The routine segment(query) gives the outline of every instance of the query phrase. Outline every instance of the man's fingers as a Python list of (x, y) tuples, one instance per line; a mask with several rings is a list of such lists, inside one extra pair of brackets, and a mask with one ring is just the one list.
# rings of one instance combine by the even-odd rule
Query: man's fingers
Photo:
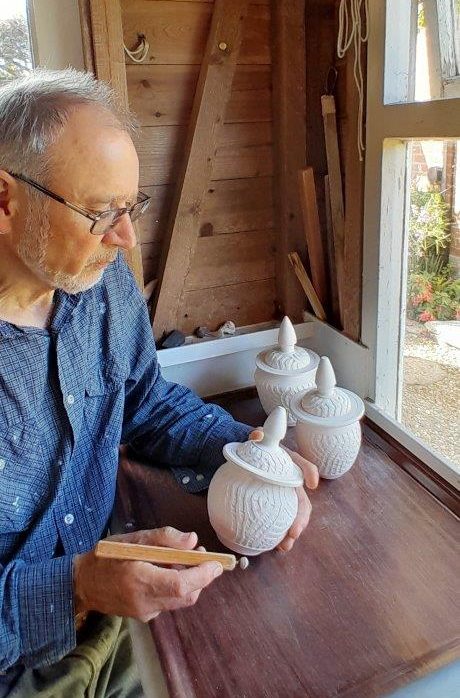
[(184, 600), (196, 591), (200, 591), (211, 583), (214, 579), (222, 574), (223, 570), (221, 563), (207, 562), (194, 567), (178, 570), (154, 566), (147, 563), (141, 563), (149, 566), (149, 570), (146, 573), (145, 582), (149, 583), (153, 595), (156, 599), (160, 598), (171, 599), (176, 602)]
[(316, 489), (319, 482), (319, 477), (318, 468), (312, 463), (296, 452), (291, 450), (285, 446), (283, 446), (295, 464), (299, 466), (303, 472), (305, 483), (308, 489)]
[(282, 542), (276, 548), (281, 551), (286, 552), (291, 550), (294, 544), (308, 524), (312, 508), (307, 495), (302, 487), (297, 488), (298, 504), (298, 511), (295, 519)]
[(174, 548), (187, 549), (194, 549), (198, 541), (197, 536), (195, 532), (182, 532), (170, 526), (157, 529), (144, 530), (121, 535), (111, 536), (109, 540), (116, 540), (121, 542), (169, 547)]
[(260, 441), (263, 439), (264, 433), (263, 428), (261, 427), (256, 427), (249, 435), (249, 439), (252, 440), (256, 441)]

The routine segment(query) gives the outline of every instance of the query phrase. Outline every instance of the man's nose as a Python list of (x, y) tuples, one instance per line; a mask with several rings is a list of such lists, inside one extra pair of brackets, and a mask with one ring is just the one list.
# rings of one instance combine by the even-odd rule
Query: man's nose
[(131, 220), (129, 215), (126, 213), (120, 217), (115, 226), (108, 231), (103, 237), (104, 243), (117, 246), (123, 249), (129, 250), (134, 248), (137, 243), (137, 237)]

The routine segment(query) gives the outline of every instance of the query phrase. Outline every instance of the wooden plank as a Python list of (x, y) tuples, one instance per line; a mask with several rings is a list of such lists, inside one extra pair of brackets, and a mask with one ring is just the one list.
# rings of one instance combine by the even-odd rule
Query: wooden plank
[(218, 287), (211, 290), (205, 289), (185, 292), (180, 311), (179, 328), (183, 333), (191, 334), (197, 326), (206, 326), (215, 331), (225, 320), (232, 320), (238, 326), (266, 322), (275, 318), (275, 278), (263, 280)]
[(320, 226), (313, 169), (310, 167), (303, 170), (299, 170), (299, 192), (301, 203), (308, 254), (310, 268), (313, 285), (323, 307), (327, 306), (328, 299), (327, 284), (327, 278), (325, 264), (325, 256), (323, 244), (323, 238)]
[(326, 320), (326, 316), (325, 312), (308, 275), (300, 259), (299, 255), (295, 252), (288, 254), (288, 258), (293, 270), (305, 293), (311, 305), (316, 316), (322, 320)]
[[(142, 126), (150, 126), (186, 124), (189, 120), (199, 73), (199, 65), (168, 65), (164, 66), (131, 64), (126, 66), (129, 100), (130, 106)], [(232, 90), (224, 118), (225, 123), (271, 121), (271, 74), (269, 66), (243, 66), (237, 67), (232, 86)]]
[(334, 243), (332, 225), (332, 218), (330, 202), (329, 179), (327, 174), (324, 179), (325, 183), (324, 187), (325, 191), (326, 222), (327, 236), (326, 235), (327, 244), (326, 248), (327, 250), (328, 266), (329, 274), (328, 272), (332, 318), (332, 322), (337, 329), (342, 330), (340, 315), (340, 311), (339, 298), (337, 284), (337, 275), (335, 263)]
[(300, 204), (298, 193), (297, 172), (306, 166), (306, 110), (305, 87), (305, 0), (273, 0), (272, 5), (273, 37), (273, 116), (275, 163), (276, 173), (275, 202), (279, 235), (277, 250), (277, 296), (283, 313), (289, 315), (294, 322), (302, 320), (302, 313), (304, 306), (304, 299), (299, 292), (298, 285), (289, 267), (288, 253), (295, 249), (302, 253), (305, 249), (305, 242)]
[(343, 302), (342, 297), (344, 273), (344, 208), (340, 159), (338, 141), (335, 101), (333, 95), (323, 95), (321, 98), (328, 169), (332, 227), (334, 239), (334, 246), (341, 317), (343, 317)]
[[(150, 52), (143, 64), (173, 64), (200, 65), (203, 59), (213, 8), (212, 4), (197, 2), (188, 2), (181, 4), (164, 0), (122, 0), (124, 42), (129, 49), (136, 45), (138, 33), (143, 33), (149, 42)], [(243, 27), (243, 34), (239, 62), (246, 64), (270, 64), (269, 34), (270, 28), (270, 14), (268, 6), (258, 5), (250, 5)]]
[(82, 42), (85, 71), (95, 74), (92, 30), (91, 17), (90, 0), (78, 0), (80, 22), (81, 28)]
[(199, 229), (200, 212), (204, 195), (211, 179), (213, 158), (217, 143), (217, 135), (222, 122), (229, 96), (242, 36), (242, 23), (247, 12), (248, 0), (236, 0), (230, 4), (224, 0), (216, 0), (206, 51), (201, 69), (185, 147), (182, 167), (177, 181), (174, 201), (172, 206), (169, 229), (164, 241), (164, 253), (161, 260), (157, 287), (153, 307), (153, 314), (156, 336), (160, 337), (166, 332), (178, 328), (178, 308), (193, 255)]
[[(200, 222), (200, 234), (221, 234), (272, 228), (274, 224), (273, 193), (273, 179), (269, 177), (257, 177), (253, 178), (216, 181), (212, 182), (205, 194)], [(143, 191), (151, 197), (151, 203), (145, 215), (139, 221), (140, 239), (142, 244), (161, 240), (167, 224), (173, 193), (173, 184), (154, 187), (144, 187)]]
[(274, 261), (274, 235), (273, 230), (256, 230), (258, 231), (242, 232), (206, 237), (200, 237), (197, 242), (196, 250), (189, 275), (186, 280), (185, 287), (186, 291), (227, 286), (233, 284), (273, 278), (275, 274)]
[[(225, 124), (220, 130), (215, 148), (215, 156), (212, 163), (211, 179), (216, 180), (266, 176), (273, 175), (272, 127), (270, 122), (263, 122), (259, 124)], [(183, 126), (142, 127), (136, 146), (140, 162), (140, 187), (165, 184), (176, 182), (185, 147), (187, 129)]]
[[(90, 10), (93, 52), (87, 56), (87, 62), (93, 61), (96, 77), (109, 83), (118, 94), (122, 103), (128, 105), (125, 64), (124, 59), (122, 26), (119, 0), (90, 0)], [(143, 272), (140, 246), (138, 243), (134, 249), (123, 252), (141, 290), (143, 289)], [(83, 47), (85, 52), (89, 49), (87, 40)]]

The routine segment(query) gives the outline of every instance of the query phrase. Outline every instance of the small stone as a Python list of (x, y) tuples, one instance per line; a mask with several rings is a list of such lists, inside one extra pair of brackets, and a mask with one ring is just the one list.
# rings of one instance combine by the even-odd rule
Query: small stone
[(249, 561), (247, 557), (244, 556), (239, 559), (239, 567), (243, 570), (247, 569), (249, 565)]

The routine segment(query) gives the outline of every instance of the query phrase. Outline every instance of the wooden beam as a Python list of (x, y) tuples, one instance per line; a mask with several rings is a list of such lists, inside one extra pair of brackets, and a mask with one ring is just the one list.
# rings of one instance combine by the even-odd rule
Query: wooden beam
[(302, 320), (302, 312), (305, 306), (305, 301), (289, 268), (288, 254), (293, 250), (303, 254), (306, 248), (298, 190), (297, 173), (306, 166), (306, 122), (305, 23), (305, 0), (272, 0), (273, 51), (273, 120), (276, 182), (275, 191), (275, 202), (278, 233), (276, 267), (278, 303), (283, 314), (289, 315), (294, 322)]
[(309, 261), (313, 285), (324, 308), (328, 301), (327, 278), (325, 264), (325, 257), (322, 234), (320, 225), (313, 169), (309, 167), (304, 170), (299, 170), (299, 189)]
[[(120, 0), (79, 0), (80, 14), (82, 21), (83, 48), (86, 68), (95, 74), (97, 78), (110, 84), (120, 98), (121, 104), (128, 106), (125, 63), (124, 58), (122, 23), (121, 15)], [(142, 260), (140, 243), (133, 250), (125, 252), (126, 259), (135, 277), (139, 288), (143, 290), (143, 277)], [(135, 229), (137, 234), (137, 225)]]
[(322, 320), (326, 320), (326, 315), (323, 307), (320, 301), (304, 267), (299, 256), (296, 252), (288, 253), (288, 259), (311, 305), (316, 316), (317, 317)]
[(341, 318), (343, 314), (343, 303), (342, 298), (344, 273), (343, 269), (344, 249), (344, 208), (341, 171), (337, 129), (335, 100), (332, 95), (323, 95), (321, 98), (327, 159), (328, 168), (331, 217), (334, 242), (334, 249)]
[(217, 135), (222, 123), (230, 93), (242, 36), (242, 23), (247, 12), (248, 0), (235, 0), (230, 3), (225, 0), (216, 0), (207, 46), (198, 81), (190, 122), (182, 167), (178, 179), (167, 233), (164, 240), (164, 250), (160, 264), (159, 277), (153, 313), (154, 329), (156, 338), (177, 327), (180, 302), (193, 256), (199, 231), (200, 215), (204, 195), (211, 179), (213, 158), (217, 143)]

